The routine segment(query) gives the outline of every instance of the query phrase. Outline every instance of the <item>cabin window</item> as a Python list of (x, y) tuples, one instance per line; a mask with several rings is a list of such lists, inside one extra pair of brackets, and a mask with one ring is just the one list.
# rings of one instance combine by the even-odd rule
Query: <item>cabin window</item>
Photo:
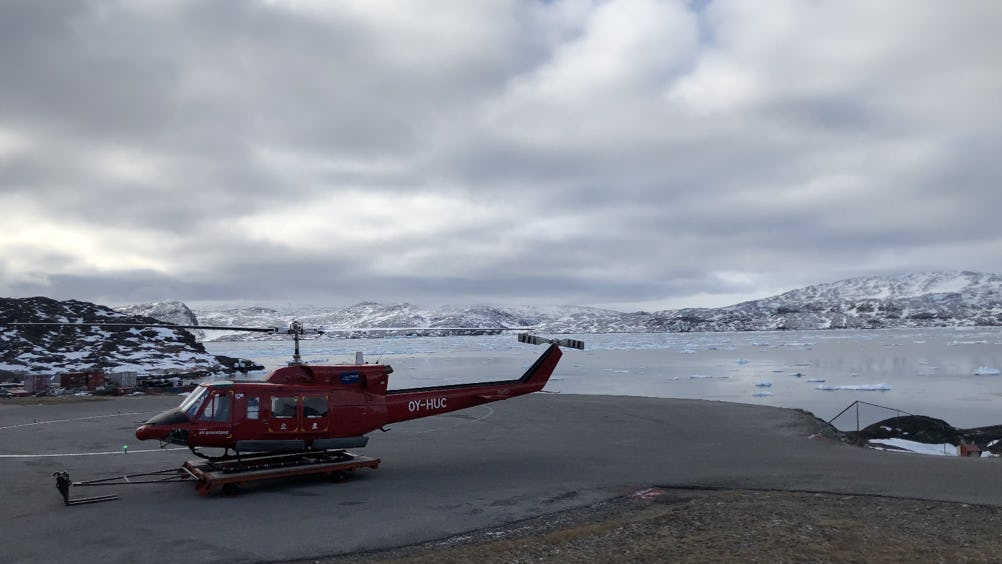
[(305, 397), (303, 405), (304, 416), (308, 418), (319, 418), (326, 417), (328, 412), (327, 405), (327, 397)]
[(208, 399), (206, 403), (200, 419), (204, 421), (229, 421), (229, 411), (230, 399), (228, 395), (222, 394), (215, 394)]
[(254, 420), (259, 419), (260, 403), (260, 397), (249, 397), (247, 403), (247, 419)]
[(271, 403), (271, 408), (272, 416), (276, 418), (292, 418), (296, 416), (298, 400), (298, 397), (273, 397)]

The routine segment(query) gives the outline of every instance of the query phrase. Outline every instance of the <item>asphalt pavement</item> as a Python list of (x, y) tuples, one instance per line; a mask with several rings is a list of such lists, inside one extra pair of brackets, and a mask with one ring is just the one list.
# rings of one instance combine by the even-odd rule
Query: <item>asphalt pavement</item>
[(178, 403), (180, 398), (153, 396), (39, 404), (30, 400), (0, 401), (0, 538), (3, 562), (253, 562), (301, 559), (404, 546), (600, 502), (652, 486), (769, 489), (894, 496), (1002, 506), (1002, 491), (997, 486), (1002, 460), (912, 455), (862, 449), (818, 436), (819, 424), (813, 417), (798, 410), (696, 400), (536, 394), (453, 413), (394, 425), (388, 433), (375, 432), (363, 454), (383, 460), (378, 470), (361, 469), (343, 483), (305, 477), (244, 486), (239, 496), (197, 496), (192, 483), (72, 488), (71, 498), (113, 493), (122, 495), (117, 501), (65, 508), (52, 474), (64, 470), (76, 481), (179, 467), (193, 456), (185, 449), (162, 450), (134, 439), (137, 422)]

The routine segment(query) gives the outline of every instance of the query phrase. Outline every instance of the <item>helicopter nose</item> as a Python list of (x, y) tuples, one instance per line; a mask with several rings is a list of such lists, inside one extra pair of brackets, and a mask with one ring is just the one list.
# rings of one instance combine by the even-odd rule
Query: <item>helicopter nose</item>
[(159, 428), (154, 425), (145, 424), (136, 429), (136, 435), (137, 439), (142, 440), (158, 439), (163, 441), (167, 437), (169, 430), (165, 428)]
[(161, 413), (151, 418), (136, 430), (136, 437), (140, 440), (144, 440), (157, 439), (162, 441), (167, 439), (171, 429), (189, 422), (188, 418), (181, 412), (177, 409), (172, 409)]

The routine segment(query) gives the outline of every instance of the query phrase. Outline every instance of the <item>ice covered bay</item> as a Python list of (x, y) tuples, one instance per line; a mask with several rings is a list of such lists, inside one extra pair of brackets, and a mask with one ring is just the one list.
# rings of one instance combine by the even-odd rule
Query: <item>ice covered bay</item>
[[(1002, 424), (1002, 379), (993, 369), (1002, 368), (1002, 328), (861, 330), (859, 331), (789, 331), (779, 332), (574, 335), (586, 342), (586, 351), (567, 350), (545, 391), (555, 393), (622, 395), (716, 400), (806, 409), (826, 421), (856, 400), (943, 419), (958, 428)], [(392, 364), (391, 389), (519, 377), (543, 349), (518, 343), (513, 334), (496, 336), (369, 339), (349, 340), (325, 337), (302, 342), (304, 360), (319, 363), (352, 363), (355, 351), (363, 351), (366, 361)], [(291, 341), (206, 342), (209, 352), (252, 358), (271, 369), (283, 365), (291, 355)], [(859, 410), (862, 426), (894, 414), (865, 405)], [(855, 412), (849, 420), (840, 418), (840, 428), (855, 427)]]

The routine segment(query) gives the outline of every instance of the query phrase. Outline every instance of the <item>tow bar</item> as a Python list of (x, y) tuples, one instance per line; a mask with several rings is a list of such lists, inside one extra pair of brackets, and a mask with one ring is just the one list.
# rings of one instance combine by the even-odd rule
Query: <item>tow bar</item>
[[(56, 472), (52, 475), (56, 478), (57, 488), (62, 496), (66, 506), (87, 504), (120, 499), (118, 495), (113, 494), (81, 498), (70, 500), (69, 495), (70, 486), (108, 486), (128, 484), (144, 484), (165, 483), (183, 481), (191, 478), (190, 475), (179, 474), (179, 470), (175, 468), (153, 472), (126, 475), (79, 482), (71, 482), (68, 471)], [(146, 479), (159, 475), (160, 479)]]

